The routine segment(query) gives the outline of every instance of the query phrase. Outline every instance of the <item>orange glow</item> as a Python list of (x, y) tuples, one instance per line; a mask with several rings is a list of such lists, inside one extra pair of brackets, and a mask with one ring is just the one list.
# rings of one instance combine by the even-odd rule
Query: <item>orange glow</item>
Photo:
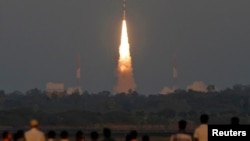
[(121, 42), (120, 48), (119, 49), (120, 59), (125, 60), (129, 59), (130, 58), (130, 54), (129, 47), (130, 49), (128, 39), (127, 29), (126, 22), (127, 21), (123, 20), (122, 27)]
[(123, 19), (122, 28), (121, 39), (121, 43), (119, 49), (119, 56), (120, 54), (119, 63), (119, 68), (121, 72), (128, 71), (131, 69), (131, 59), (130, 52), (130, 48), (128, 40), (128, 36), (127, 31), (126, 21), (124, 20)]
[(121, 42), (119, 49), (119, 56), (120, 54), (119, 63), (119, 69), (122, 73), (123, 72), (131, 71), (132, 68), (131, 63), (130, 48), (128, 40), (128, 36), (127, 31), (126, 21), (124, 20), (123, 19), (122, 25)]
[(132, 70), (132, 65), (130, 53), (130, 48), (128, 38), (127, 27), (125, 18), (122, 22), (121, 42), (120, 44), (119, 51), (119, 52), (118, 71), (118, 82), (115, 88), (115, 91), (118, 92), (128, 92), (128, 90), (134, 90), (136, 86), (133, 76)]

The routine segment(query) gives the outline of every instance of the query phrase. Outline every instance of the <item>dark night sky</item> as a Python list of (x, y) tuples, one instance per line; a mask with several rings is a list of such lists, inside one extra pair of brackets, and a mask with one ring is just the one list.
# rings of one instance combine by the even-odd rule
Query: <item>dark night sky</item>
[[(92, 92), (99, 92), (105, 90), (112, 91), (116, 82), (115, 71), (118, 59), (118, 49), (119, 45), (122, 15), (122, 0), (44, 0), (40, 1), (28, 0), (17, 1), (13, 0), (0, 0), (0, 89), (10, 92), (15, 90), (26, 91), (33, 88), (45, 89), (46, 83), (50, 81), (63, 82), (66, 88), (76, 85), (75, 71), (76, 67), (76, 55), (79, 51), (81, 58), (81, 85), (83, 89)], [(173, 83), (172, 72), (174, 51), (177, 55), (178, 87), (184, 89), (195, 81), (203, 81), (206, 85), (213, 84), (220, 90), (237, 84), (250, 85), (250, 39), (250, 1), (244, 0), (211, 0), (207, 1), (195, 0), (127, 0), (127, 18), (128, 30), (135, 80), (137, 84), (137, 92), (146, 94), (159, 93), (164, 86), (172, 87)]]

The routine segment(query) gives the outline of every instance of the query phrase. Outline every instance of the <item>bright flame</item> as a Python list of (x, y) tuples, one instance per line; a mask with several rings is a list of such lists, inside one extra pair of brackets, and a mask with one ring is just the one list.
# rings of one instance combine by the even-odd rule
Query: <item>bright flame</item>
[(121, 40), (121, 44), (119, 49), (120, 57), (121, 58), (124, 60), (126, 60), (126, 58), (130, 57), (129, 47), (128, 38), (127, 29), (126, 22), (127, 21), (123, 20), (122, 29)]
[(119, 63), (119, 68), (121, 72), (128, 71), (131, 69), (131, 58), (129, 48), (130, 50), (129, 41), (128, 43), (128, 38), (127, 29), (126, 22), (127, 21), (123, 20), (122, 27), (121, 42), (119, 50), (119, 56), (120, 54)]
[(130, 48), (129, 44), (127, 31), (126, 20), (124, 19), (122, 23), (122, 24), (121, 43), (119, 49), (119, 54), (118, 71), (118, 83), (115, 89), (116, 92), (128, 92), (128, 90), (134, 90), (136, 85), (134, 80), (132, 70), (132, 66), (130, 52)]

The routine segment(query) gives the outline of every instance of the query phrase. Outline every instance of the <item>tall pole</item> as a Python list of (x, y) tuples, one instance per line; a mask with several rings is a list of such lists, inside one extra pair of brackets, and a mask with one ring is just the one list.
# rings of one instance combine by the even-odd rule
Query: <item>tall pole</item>
[(77, 85), (77, 89), (80, 94), (80, 76), (81, 78), (80, 70), (80, 66), (81, 68), (80, 63), (80, 55), (78, 52), (77, 57), (77, 66), (76, 73)]
[(178, 77), (177, 68), (176, 57), (176, 53), (174, 53), (173, 58), (173, 89), (176, 90), (177, 88), (177, 75)]

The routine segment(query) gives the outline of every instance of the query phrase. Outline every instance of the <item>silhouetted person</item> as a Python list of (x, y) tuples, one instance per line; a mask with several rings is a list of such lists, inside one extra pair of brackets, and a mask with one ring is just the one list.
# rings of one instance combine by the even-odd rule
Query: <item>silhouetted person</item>
[(138, 133), (136, 130), (131, 130), (129, 134), (130, 134), (130, 141), (137, 141)]
[(235, 126), (239, 125), (240, 119), (237, 117), (235, 116), (231, 118), (231, 125)]
[(178, 126), (179, 130), (176, 134), (171, 135), (170, 140), (171, 141), (192, 141), (192, 136), (186, 133), (186, 129), (187, 123), (185, 120), (181, 120), (178, 122)]
[(208, 124), (209, 116), (206, 114), (202, 114), (200, 117), (200, 123), (199, 127), (198, 127), (195, 129), (193, 137), (194, 137), (194, 141), (207, 141), (208, 139)]
[(107, 128), (104, 128), (103, 131), (104, 138), (103, 141), (114, 141), (116, 140), (111, 137), (111, 129)]
[(56, 132), (53, 130), (49, 130), (47, 134), (47, 137), (48, 141), (55, 141), (56, 137)]
[(149, 135), (143, 135), (142, 137), (142, 141), (150, 141), (150, 139)]
[(99, 137), (99, 136), (98, 132), (94, 131), (93, 130), (90, 134), (91, 141), (98, 141)]
[(14, 133), (13, 136), (13, 141), (17, 141), (18, 137), (17, 138), (17, 133)]
[(29, 130), (24, 133), (25, 135), (25, 141), (45, 141), (45, 136), (43, 132), (38, 129), (39, 125), (38, 121), (34, 119), (30, 121), (30, 130)]
[(125, 138), (125, 141), (130, 141), (131, 140), (131, 136), (130, 133), (128, 133)]
[(61, 131), (60, 135), (61, 141), (69, 141), (68, 138), (68, 132), (66, 130), (62, 130), (64, 131)]
[(19, 130), (16, 132), (17, 136), (17, 141), (25, 141), (24, 132), (24, 131), (20, 129), (21, 130)]
[(8, 131), (4, 131), (2, 134), (2, 141), (11, 141), (12, 137), (12, 134)]
[(84, 133), (80, 130), (79, 129), (76, 133), (75, 138), (76, 136), (76, 141), (84, 141), (85, 137), (84, 139)]

